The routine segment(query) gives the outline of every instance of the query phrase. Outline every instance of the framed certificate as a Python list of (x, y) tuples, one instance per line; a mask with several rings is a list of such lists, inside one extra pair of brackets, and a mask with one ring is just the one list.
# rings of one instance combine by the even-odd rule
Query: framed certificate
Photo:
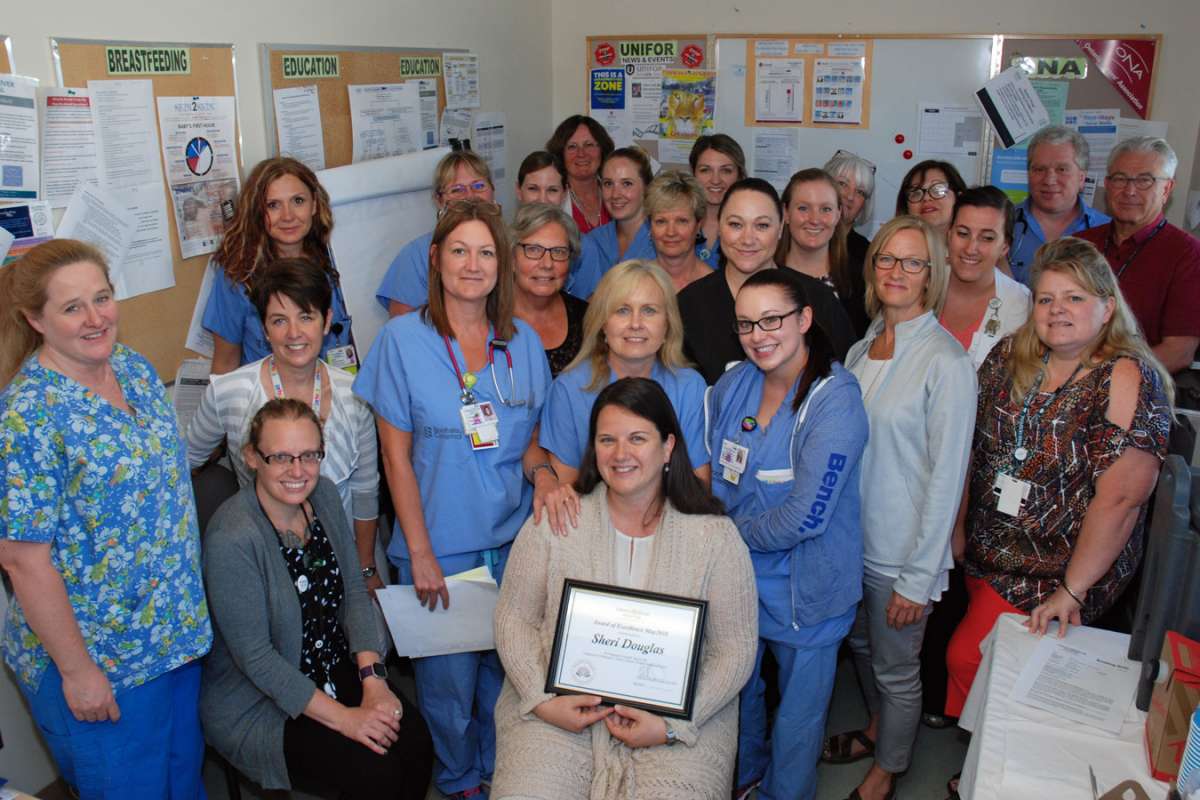
[(690, 719), (708, 601), (652, 593), (569, 579), (565, 580), (545, 689), (550, 694), (588, 694), (601, 697), (603, 702), (638, 707), (663, 716)]

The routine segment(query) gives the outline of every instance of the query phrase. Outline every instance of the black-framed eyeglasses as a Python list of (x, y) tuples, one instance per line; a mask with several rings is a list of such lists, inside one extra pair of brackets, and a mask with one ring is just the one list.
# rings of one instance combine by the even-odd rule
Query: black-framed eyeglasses
[(797, 313), (803, 309), (799, 307), (780, 315), (768, 315), (756, 320), (736, 320), (732, 326), (736, 335), (746, 335), (751, 334), (755, 326), (766, 332), (780, 329), (785, 318)]
[(927, 187), (914, 187), (910, 188), (906, 191), (905, 196), (909, 202), (921, 202), (927, 195), (934, 199), (942, 199), (951, 191), (947, 182), (936, 182)]
[(255, 451), (261, 459), (269, 465), (277, 467), (289, 466), (298, 461), (305, 465), (319, 464), (325, 456), (325, 452), (321, 450), (310, 450), (295, 454), (280, 452), (268, 454), (264, 453), (256, 446)]
[(563, 246), (546, 247), (540, 244), (520, 242), (518, 244), (526, 258), (536, 261), (541, 260), (545, 253), (549, 253), (552, 260), (558, 262), (564, 262), (569, 260), (570, 256), (570, 248)]
[(898, 264), (904, 272), (911, 274), (919, 274), (926, 268), (930, 266), (930, 261), (917, 258), (900, 258), (888, 253), (880, 252), (875, 254), (873, 262), (876, 269), (888, 271), (892, 269)]
[(1153, 187), (1157, 181), (1162, 181), (1171, 180), (1171, 178), (1150, 175), (1150, 174), (1140, 174), (1136, 176), (1128, 176), (1122, 173), (1118, 173), (1110, 175), (1106, 175), (1105, 180), (1107, 185), (1118, 191), (1122, 191), (1131, 183), (1139, 190), (1145, 191)]

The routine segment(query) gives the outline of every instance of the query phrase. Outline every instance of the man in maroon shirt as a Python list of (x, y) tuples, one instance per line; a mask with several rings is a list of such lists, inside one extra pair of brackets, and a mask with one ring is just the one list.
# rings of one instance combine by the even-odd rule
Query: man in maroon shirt
[(1200, 241), (1187, 232), (1167, 222), (1162, 212), (1174, 187), (1174, 175), (1179, 160), (1167, 141), (1154, 137), (1137, 137), (1119, 143), (1110, 153), (1105, 181), (1108, 210), (1113, 222), (1076, 234), (1102, 250), (1116, 275), (1123, 294), (1141, 326), (1143, 334), (1157, 356), (1172, 374), (1190, 366), (1200, 339)]

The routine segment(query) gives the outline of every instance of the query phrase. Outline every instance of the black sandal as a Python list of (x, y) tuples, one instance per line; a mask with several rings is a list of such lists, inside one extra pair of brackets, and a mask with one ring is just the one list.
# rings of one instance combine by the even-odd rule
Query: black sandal
[[(875, 752), (875, 743), (867, 736), (863, 730), (855, 730), (834, 735), (827, 739), (821, 758), (823, 762), (833, 764), (847, 764), (856, 762), (863, 759), (873, 757)], [(865, 749), (857, 753), (852, 752), (855, 741)]]

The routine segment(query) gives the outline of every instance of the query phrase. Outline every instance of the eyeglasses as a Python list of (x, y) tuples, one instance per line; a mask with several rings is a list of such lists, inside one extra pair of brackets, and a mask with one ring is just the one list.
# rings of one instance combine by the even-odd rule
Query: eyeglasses
[(751, 334), (755, 326), (766, 332), (780, 329), (785, 318), (801, 311), (799, 307), (781, 315), (769, 315), (756, 320), (736, 320), (732, 326), (736, 335), (746, 335)]
[(526, 243), (522, 242), (517, 244), (521, 248), (526, 258), (536, 261), (541, 260), (545, 253), (549, 253), (552, 260), (558, 262), (564, 262), (570, 259), (570, 248), (561, 246), (548, 247), (535, 243)]
[(588, 141), (581, 143), (570, 143), (565, 146), (565, 150), (567, 153), (574, 154), (582, 150), (585, 151), (590, 151), (599, 150), (599, 144), (593, 141)]
[(271, 466), (278, 467), (290, 466), (298, 461), (305, 465), (312, 465), (319, 464), (325, 456), (324, 450), (311, 450), (296, 454), (282, 452), (266, 454), (256, 447), (255, 451), (264, 462)]
[(1154, 186), (1157, 181), (1162, 181), (1171, 180), (1171, 178), (1155, 176), (1147, 174), (1141, 174), (1132, 177), (1121, 173), (1111, 175), (1107, 175), (1105, 179), (1107, 185), (1118, 191), (1122, 191), (1131, 183), (1139, 190), (1147, 190)]
[(924, 269), (930, 266), (930, 261), (916, 258), (899, 258), (891, 254), (880, 252), (875, 254), (873, 261), (876, 270), (892, 270), (898, 263), (904, 272), (911, 274), (919, 274)]
[(452, 198), (461, 198), (466, 197), (470, 192), (481, 193), (487, 190), (490, 185), (487, 181), (481, 179), (467, 184), (453, 184), (445, 188), (441, 193)]
[(951, 191), (949, 185), (944, 182), (937, 182), (927, 187), (914, 187), (910, 188), (906, 191), (905, 196), (909, 202), (919, 202), (924, 199), (926, 195), (933, 199), (942, 199)]

